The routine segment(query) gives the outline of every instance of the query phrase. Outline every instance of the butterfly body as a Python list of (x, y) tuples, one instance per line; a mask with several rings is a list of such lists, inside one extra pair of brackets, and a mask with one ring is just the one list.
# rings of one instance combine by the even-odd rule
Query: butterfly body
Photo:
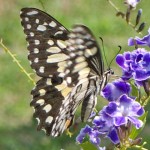
[(64, 130), (71, 126), (74, 116), (76, 110), (82, 102), (81, 113), (81, 120), (85, 121), (88, 119), (96, 104), (97, 96), (105, 85), (107, 83), (108, 77), (111, 73), (111, 70), (104, 72), (104, 66), (101, 53), (96, 41), (93, 35), (89, 29), (85, 26), (81, 25), (75, 25), (71, 31), (68, 30), (52, 17), (44, 12), (35, 8), (23, 8), (21, 11), (22, 26), (24, 27), (24, 31), (27, 36), (28, 47), (29, 53), (28, 58), (31, 63), (32, 68), (40, 78), (35, 87), (31, 93), (33, 97), (31, 104), (35, 109), (34, 116), (38, 121), (38, 130), (45, 129), (46, 134), (53, 136), (58, 136), (63, 133)]

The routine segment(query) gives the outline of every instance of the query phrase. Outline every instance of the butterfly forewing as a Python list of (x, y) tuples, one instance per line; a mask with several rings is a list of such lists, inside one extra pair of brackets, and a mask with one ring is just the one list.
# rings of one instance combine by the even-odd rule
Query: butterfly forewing
[(31, 62), (31, 66), (36, 72), (39, 76), (45, 77), (49, 77), (55, 74), (53, 73), (58, 74), (62, 72), (64, 68), (62, 67), (60, 70), (59, 66), (63, 66), (60, 64), (66, 65), (65, 62), (69, 57), (67, 54), (66, 47), (66, 40), (68, 40), (68, 34), (69, 32), (58, 22), (52, 17), (44, 12), (40, 10), (33, 8), (23, 8), (21, 11), (21, 16), (20, 14), (22, 21), (21, 21), (23, 28), (24, 26), (24, 31), (27, 36), (26, 39), (28, 43), (28, 47), (29, 53), (28, 58)]
[(33, 89), (31, 93), (33, 97), (31, 104), (35, 109), (34, 116), (38, 121), (38, 130), (44, 129), (47, 135), (57, 136), (59, 135), (72, 124), (75, 112), (79, 105), (83, 102), (82, 107), (81, 113), (81, 117), (82, 121), (86, 121), (89, 117), (93, 109), (96, 102), (96, 96), (102, 87), (103, 83), (103, 69), (104, 69), (102, 57), (99, 48), (95, 39), (90, 30), (86, 27), (82, 25), (78, 25), (74, 26), (70, 32), (66, 29), (57, 21), (54, 18), (42, 11), (34, 8), (23, 8), (21, 11), (22, 26), (24, 27), (24, 31), (27, 36), (29, 54), (28, 58), (31, 62), (31, 66), (41, 78), (36, 84), (35, 88)]
[(82, 25), (75, 25), (72, 30), (70, 34), (67, 36), (69, 37), (67, 49), (69, 52), (70, 59), (67, 62), (68, 66), (66, 68), (66, 78), (68, 85), (72, 85), (72, 84), (76, 85), (79, 80), (83, 78), (89, 78), (89, 75), (94, 76), (92, 75), (97, 75), (102, 76), (103, 72), (103, 62), (102, 57), (100, 53), (100, 50), (94, 37), (91, 32), (86, 26)]

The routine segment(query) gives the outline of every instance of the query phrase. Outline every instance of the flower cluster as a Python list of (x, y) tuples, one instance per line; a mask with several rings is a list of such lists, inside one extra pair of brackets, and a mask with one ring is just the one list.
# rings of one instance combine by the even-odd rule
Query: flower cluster
[[(123, 145), (123, 142), (127, 140), (129, 145), (138, 144), (142, 140), (138, 139), (130, 139), (131, 130), (133, 126), (137, 129), (141, 128), (144, 123), (139, 119), (144, 113), (144, 109), (142, 105), (135, 99), (138, 97), (133, 97), (131, 94), (132, 89), (130, 83), (129, 85), (128, 80), (132, 78), (135, 82), (138, 88), (143, 85), (144, 88), (144, 83), (149, 82), (150, 76), (150, 53), (143, 48), (138, 48), (132, 52), (128, 51), (117, 55), (116, 60), (117, 64), (122, 68), (123, 73), (121, 78), (112, 82), (113, 83), (108, 83), (102, 91), (101, 94), (104, 98), (108, 100), (108, 105), (103, 107), (103, 108), (94, 118), (92, 122), (92, 126), (86, 125), (80, 132), (76, 139), (78, 143), (82, 143), (86, 136), (89, 137), (89, 141), (95, 145), (100, 150), (105, 149), (100, 147), (102, 137), (108, 138), (115, 145)], [(149, 35), (147, 35), (142, 38), (130, 38), (128, 42), (129, 46), (135, 45), (150, 46), (150, 28), (149, 30)], [(146, 93), (150, 92), (150, 90), (147, 92), (145, 89)]]
[(136, 81), (137, 85), (143, 85), (143, 81), (148, 80), (146, 79), (150, 78), (150, 52), (148, 52), (143, 48), (139, 48), (131, 52), (125, 52), (124, 54), (120, 54), (116, 57), (116, 61), (118, 65), (122, 68), (123, 74), (122, 78), (126, 80), (130, 80), (128, 79), (132, 78)]
[(125, 4), (126, 4), (134, 8), (136, 7), (136, 5), (141, 1), (139, 0), (125, 0)]
[(138, 119), (144, 112), (143, 108), (139, 103), (135, 101), (135, 98), (131, 97), (130, 94), (131, 89), (129, 84), (120, 79), (106, 85), (101, 94), (105, 98), (109, 100), (110, 101), (107, 106), (104, 106), (103, 108), (93, 120), (91, 128), (88, 124), (81, 130), (79, 135), (77, 137), (77, 142), (82, 143), (84, 139), (87, 134), (89, 137), (90, 142), (97, 146), (99, 150), (100, 149), (99, 144), (100, 146), (100, 137), (103, 136), (110, 139), (114, 144), (116, 144), (120, 143), (121, 138), (118, 134), (121, 125), (122, 126), (126, 126), (129, 122), (135, 126), (138, 130), (143, 125), (142, 121)]
[[(147, 51), (143, 48), (139, 48), (131, 52), (128, 52), (130, 51), (123, 53), (125, 54), (120, 54), (116, 57), (116, 61), (118, 65), (122, 68), (123, 75), (122, 78), (126, 80), (130, 80), (128, 79), (133, 78), (138, 86), (143, 86), (144, 82), (148, 80), (150, 77), (150, 52)], [(150, 29), (148, 30), (149, 34), (145, 36), (142, 38), (137, 37), (133, 38), (130, 38), (128, 41), (128, 45), (130, 46), (135, 45), (150, 46), (150, 33)]]

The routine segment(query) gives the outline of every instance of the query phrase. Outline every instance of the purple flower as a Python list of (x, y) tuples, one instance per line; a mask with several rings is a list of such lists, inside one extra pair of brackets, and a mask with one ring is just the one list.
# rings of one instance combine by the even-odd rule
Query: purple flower
[(81, 129), (80, 134), (76, 137), (76, 141), (80, 143), (82, 143), (86, 135), (87, 134), (91, 132), (92, 130), (92, 128), (88, 125), (85, 126), (85, 127)]
[(128, 43), (129, 46), (140, 45), (145, 46), (149, 46), (150, 48), (150, 27), (148, 30), (148, 35), (147, 35), (142, 38), (137, 37), (133, 38), (129, 38)]
[(131, 89), (130, 84), (120, 79), (116, 80), (111, 83), (108, 83), (101, 92), (101, 96), (102, 96), (108, 100), (109, 101), (115, 101), (123, 94), (125, 94), (130, 95)]
[(129, 5), (133, 7), (137, 7), (135, 6), (141, 1), (139, 0), (125, 0), (125, 4)]
[(105, 112), (111, 117), (114, 119), (114, 122), (113, 122), (116, 127), (118, 126), (125, 125), (130, 121), (134, 124), (136, 128), (138, 128), (142, 127), (143, 124), (141, 120), (138, 120), (138, 116), (139, 117), (144, 113), (144, 109), (142, 108), (140, 104), (133, 99), (129, 97), (126, 95), (122, 95), (117, 102), (110, 102), (109, 105), (105, 108)]
[(107, 136), (114, 144), (118, 144), (120, 141), (118, 136), (117, 129), (116, 128), (112, 128), (108, 134)]
[[(89, 125), (87, 125), (82, 129), (81, 130), (79, 135), (77, 136), (76, 141), (80, 143), (82, 142), (86, 135), (88, 135), (89, 139), (89, 141), (93, 144), (99, 149), (101, 148), (99, 146), (101, 141), (100, 138), (101, 137), (103, 136), (111, 140), (111, 142), (115, 144), (119, 144), (120, 142), (120, 140), (118, 134), (119, 128), (122, 126), (127, 126), (130, 121), (138, 130), (141, 126), (142, 128), (143, 122), (137, 118), (141, 116), (142, 116), (144, 112), (144, 110), (142, 106), (132, 98), (126, 95), (127, 94), (121, 94), (117, 99), (117, 100), (109, 102), (107, 106), (104, 106), (103, 108), (93, 120), (91, 128)], [(128, 93), (130, 90), (130, 88), (128, 86)], [(116, 82), (113, 83), (117, 83), (117, 80)], [(126, 85), (129, 86), (128, 84)]]
[(87, 125), (83, 128), (82, 128), (78, 136), (76, 137), (76, 141), (80, 143), (82, 143), (82, 142), (87, 134), (88, 136), (89, 134), (89, 139), (91, 143), (97, 146), (101, 145), (100, 144), (100, 140), (99, 136), (100, 134), (98, 130), (95, 130), (88, 125)]
[(144, 81), (150, 78), (150, 52), (147, 52), (145, 49), (141, 48), (137, 48), (139, 49), (132, 51), (134, 52), (126, 52), (123, 54), (121, 54), (117, 55), (116, 60), (116, 61), (118, 64), (122, 69), (123, 73), (122, 78), (125, 80), (130, 80), (128, 79), (133, 78), (136, 82), (139, 85), (143, 85), (143, 81)]

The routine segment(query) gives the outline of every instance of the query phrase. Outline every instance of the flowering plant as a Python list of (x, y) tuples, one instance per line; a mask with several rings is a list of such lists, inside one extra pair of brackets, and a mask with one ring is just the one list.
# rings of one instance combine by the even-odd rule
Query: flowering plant
[[(75, 140), (79, 143), (83, 143), (87, 137), (89, 137), (89, 141), (98, 148), (96, 149), (103, 150), (107, 149), (107, 147), (101, 147), (101, 143), (104, 138), (109, 140), (113, 145), (110, 149), (125, 150), (132, 147), (139, 149), (145, 150), (144, 146), (144, 142), (142, 146), (139, 146), (142, 140), (140, 137), (137, 137), (144, 126), (146, 118), (147, 112), (145, 112), (144, 107), (148, 102), (148, 100), (150, 93), (150, 53), (143, 47), (138, 49), (138, 46), (146, 46), (150, 47), (150, 29), (148, 31), (149, 34), (141, 38), (137, 37), (133, 38), (129, 38), (128, 42), (128, 46), (135, 46), (135, 49), (132, 51), (127, 51), (122, 54), (118, 54), (116, 57), (116, 62), (122, 70), (122, 75), (120, 79), (115, 80), (111, 83), (108, 83), (101, 92), (101, 96), (103, 96), (109, 103), (101, 109), (95, 116), (93, 120), (91, 125), (87, 125), (83, 128), (81, 130), (79, 134)], [(135, 8), (140, 1), (141, 0), (128, 0), (124, 2), (130, 7)], [(144, 88), (146, 95), (141, 93), (141, 88)], [(139, 12), (141, 13), (141, 9)]]

